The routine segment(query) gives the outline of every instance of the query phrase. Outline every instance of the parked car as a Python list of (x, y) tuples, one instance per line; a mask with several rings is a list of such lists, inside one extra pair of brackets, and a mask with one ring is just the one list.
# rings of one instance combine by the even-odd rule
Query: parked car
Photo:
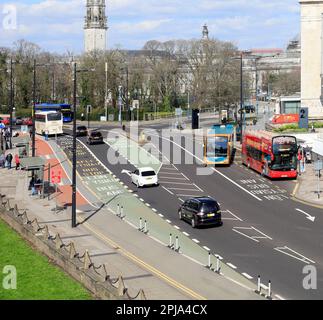
[(153, 169), (149, 167), (145, 167), (145, 168), (136, 169), (131, 175), (132, 183), (133, 183), (138, 187), (151, 186), (155, 185), (156, 187), (158, 184), (158, 177), (156, 173)]
[(23, 118), (23, 124), (22, 122), (23, 125), (32, 126), (33, 122), (31, 118)]
[(77, 137), (86, 136), (88, 135), (88, 131), (86, 126), (78, 126), (76, 130), (76, 135)]
[(91, 144), (89, 145), (95, 144), (99, 144), (103, 143), (103, 137), (101, 132), (99, 131), (91, 131), (87, 136), (87, 144)]
[(219, 205), (216, 200), (210, 197), (195, 197), (197, 198), (192, 198), (185, 201), (181, 206), (178, 211), (179, 217), (181, 220), (185, 220), (191, 223), (192, 227), (196, 228), (203, 225), (222, 225), (222, 219), (221, 210)]
[(21, 117), (17, 117), (15, 120), (15, 124), (18, 125), (23, 125), (23, 119)]
[(4, 119), (3, 117), (2, 123), (5, 125), (10, 125), (10, 118), (9, 117), (5, 117)]

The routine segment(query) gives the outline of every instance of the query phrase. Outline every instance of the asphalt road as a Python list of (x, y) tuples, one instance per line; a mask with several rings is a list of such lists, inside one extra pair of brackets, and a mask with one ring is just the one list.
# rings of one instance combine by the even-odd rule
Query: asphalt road
[[(201, 168), (200, 163), (184, 164), (186, 149), (171, 142), (171, 155), (166, 155), (172, 159), (174, 154), (182, 154), (183, 161), (179, 164), (164, 164), (159, 173), (159, 178), (161, 183), (159, 187), (138, 189), (131, 184), (129, 175), (121, 174), (122, 170), (135, 170), (131, 163), (110, 165), (107, 159), (107, 153), (110, 147), (106, 144), (90, 146), (94, 154), (121, 180), (167, 219), (203, 246), (210, 248), (213, 254), (218, 254), (235, 267), (237, 271), (256, 282), (257, 276), (261, 275), (262, 282), (266, 284), (271, 279), (274, 294), (286, 299), (323, 299), (323, 225), (322, 210), (293, 201), (290, 197), (291, 191), (296, 184), (291, 181), (269, 181), (256, 173), (238, 164), (227, 167), (214, 168), (211, 175), (204, 176), (197, 174), (197, 168)], [(208, 195), (217, 199), (222, 208), (224, 225), (220, 227), (193, 229), (189, 224), (179, 220), (177, 210), (182, 202), (190, 196)], [(303, 268), (308, 265), (315, 265), (317, 272), (317, 290), (304, 290), (303, 285), (303, 280), (307, 274), (303, 274)], [(306, 214), (317, 217), (314, 222), (307, 219)], [(164, 129), (165, 124), (155, 125), (154, 129)], [(157, 148), (163, 143), (160, 137), (160, 142)], [(184, 140), (180, 145), (184, 146)]]

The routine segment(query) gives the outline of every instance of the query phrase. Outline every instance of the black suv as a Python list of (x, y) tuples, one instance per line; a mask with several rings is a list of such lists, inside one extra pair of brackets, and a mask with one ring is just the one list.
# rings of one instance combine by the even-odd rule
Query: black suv
[(198, 197), (189, 199), (182, 204), (178, 211), (179, 217), (181, 220), (185, 220), (191, 223), (192, 227), (195, 228), (204, 225), (222, 225), (222, 221), (221, 210), (219, 205), (216, 200), (210, 197)]
[(103, 143), (103, 137), (101, 133), (102, 132), (97, 131), (93, 131), (89, 133), (87, 137), (87, 143), (91, 145), (92, 144), (99, 144)]
[(87, 136), (88, 132), (88, 131), (86, 127), (87, 126), (78, 126), (76, 130), (76, 136), (79, 137), (83, 136)]

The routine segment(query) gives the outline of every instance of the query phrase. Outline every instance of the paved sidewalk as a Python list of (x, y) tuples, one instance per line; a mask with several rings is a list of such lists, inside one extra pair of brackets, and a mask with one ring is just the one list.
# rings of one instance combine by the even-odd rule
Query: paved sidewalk
[[(318, 178), (315, 173), (314, 168), (314, 163), (310, 164), (306, 164), (306, 172), (298, 177), (298, 182), (296, 186), (293, 194), (294, 198), (305, 202), (309, 204), (323, 207), (323, 179), (321, 176), (319, 183), (319, 189), (318, 186)], [(318, 196), (318, 190), (320, 190), (320, 199)]]

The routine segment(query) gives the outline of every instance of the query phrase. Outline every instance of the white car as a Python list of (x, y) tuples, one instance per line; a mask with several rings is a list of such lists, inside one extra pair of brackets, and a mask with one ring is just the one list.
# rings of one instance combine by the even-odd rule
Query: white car
[(131, 174), (132, 183), (133, 183), (138, 187), (148, 186), (155, 185), (157, 186), (158, 184), (158, 177), (156, 173), (153, 168), (148, 167), (144, 168), (137, 169), (133, 172)]

